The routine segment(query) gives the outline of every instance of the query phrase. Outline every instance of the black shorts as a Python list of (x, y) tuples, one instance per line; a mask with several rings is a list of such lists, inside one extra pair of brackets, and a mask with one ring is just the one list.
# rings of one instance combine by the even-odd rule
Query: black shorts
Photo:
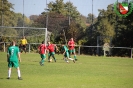
[(18, 47), (22, 49), (26, 48), (26, 45), (21, 45)]

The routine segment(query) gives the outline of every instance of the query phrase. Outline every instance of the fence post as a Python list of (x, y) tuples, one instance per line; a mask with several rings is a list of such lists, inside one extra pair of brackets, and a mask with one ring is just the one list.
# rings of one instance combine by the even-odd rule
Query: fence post
[(5, 41), (4, 43), (4, 53), (5, 51)]
[(104, 56), (106, 56), (105, 49), (104, 47), (103, 51), (104, 49)]
[(132, 53), (133, 48), (131, 48), (131, 58), (132, 60), (132, 55), (133, 51)]
[(99, 44), (100, 36), (97, 36), (97, 53), (96, 51), (97, 55), (99, 55)]
[(79, 45), (78, 55), (80, 55), (80, 47)]

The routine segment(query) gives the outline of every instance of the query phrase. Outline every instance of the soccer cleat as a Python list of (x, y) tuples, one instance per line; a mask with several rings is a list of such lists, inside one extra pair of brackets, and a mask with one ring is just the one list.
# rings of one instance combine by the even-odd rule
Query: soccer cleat
[(41, 66), (45, 65), (41, 62), (39, 62)]
[(72, 61), (75, 63), (75, 60)]
[(10, 77), (6, 78), (9, 79), (10, 79)]
[(42, 66), (44, 66), (43, 62), (41, 65)]
[(38, 63), (41, 65), (41, 62)]
[(74, 60), (77, 61), (77, 59)]
[(68, 63), (69, 63), (69, 61), (65, 61)]
[(22, 78), (20, 77), (18, 77), (18, 80), (22, 80)]

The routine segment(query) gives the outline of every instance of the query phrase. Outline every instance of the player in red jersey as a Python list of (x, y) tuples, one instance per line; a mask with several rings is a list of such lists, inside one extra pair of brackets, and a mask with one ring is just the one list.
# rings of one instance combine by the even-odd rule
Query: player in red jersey
[(44, 45), (44, 41), (41, 42), (43, 43), (39, 45), (38, 49), (41, 59), (40, 64), (41, 66), (44, 65), (45, 60), (46, 58), (46, 54), (45, 56), (46, 52), (46, 48), (47, 50), (45, 43)]
[(55, 44), (51, 44), (49, 41), (48, 44), (47, 48), (49, 51), (48, 56), (48, 60), (50, 63), (50, 56), (51, 58), (51, 55), (56, 63), (56, 59), (54, 55), (55, 53), (55, 48), (56, 48), (58, 52), (58, 49), (56, 45)]
[(74, 55), (74, 58), (76, 62), (77, 60), (75, 50), (75, 43), (72, 37), (69, 42), (68, 41), (68, 45), (70, 54), (71, 56), (73, 52)]

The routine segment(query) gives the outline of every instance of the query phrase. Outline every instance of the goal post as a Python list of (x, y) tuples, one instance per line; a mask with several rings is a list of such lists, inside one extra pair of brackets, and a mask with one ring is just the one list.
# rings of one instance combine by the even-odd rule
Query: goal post
[(47, 36), (48, 32), (47, 34), (47, 28), (45, 28), (45, 45), (47, 45)]
[[(0, 42), (3, 42), (8, 43), (12, 40), (14, 39), (18, 42), (16, 43), (19, 44), (22, 37), (25, 36), (28, 42), (28, 44), (30, 44), (34, 43), (33, 48), (35, 44), (38, 44), (42, 42), (43, 41), (45, 41), (45, 44), (47, 44), (47, 34), (48, 36), (47, 28), (43, 28), (31, 27), (14, 27), (0, 26)], [(2, 47), (5, 45), (1, 46)]]

